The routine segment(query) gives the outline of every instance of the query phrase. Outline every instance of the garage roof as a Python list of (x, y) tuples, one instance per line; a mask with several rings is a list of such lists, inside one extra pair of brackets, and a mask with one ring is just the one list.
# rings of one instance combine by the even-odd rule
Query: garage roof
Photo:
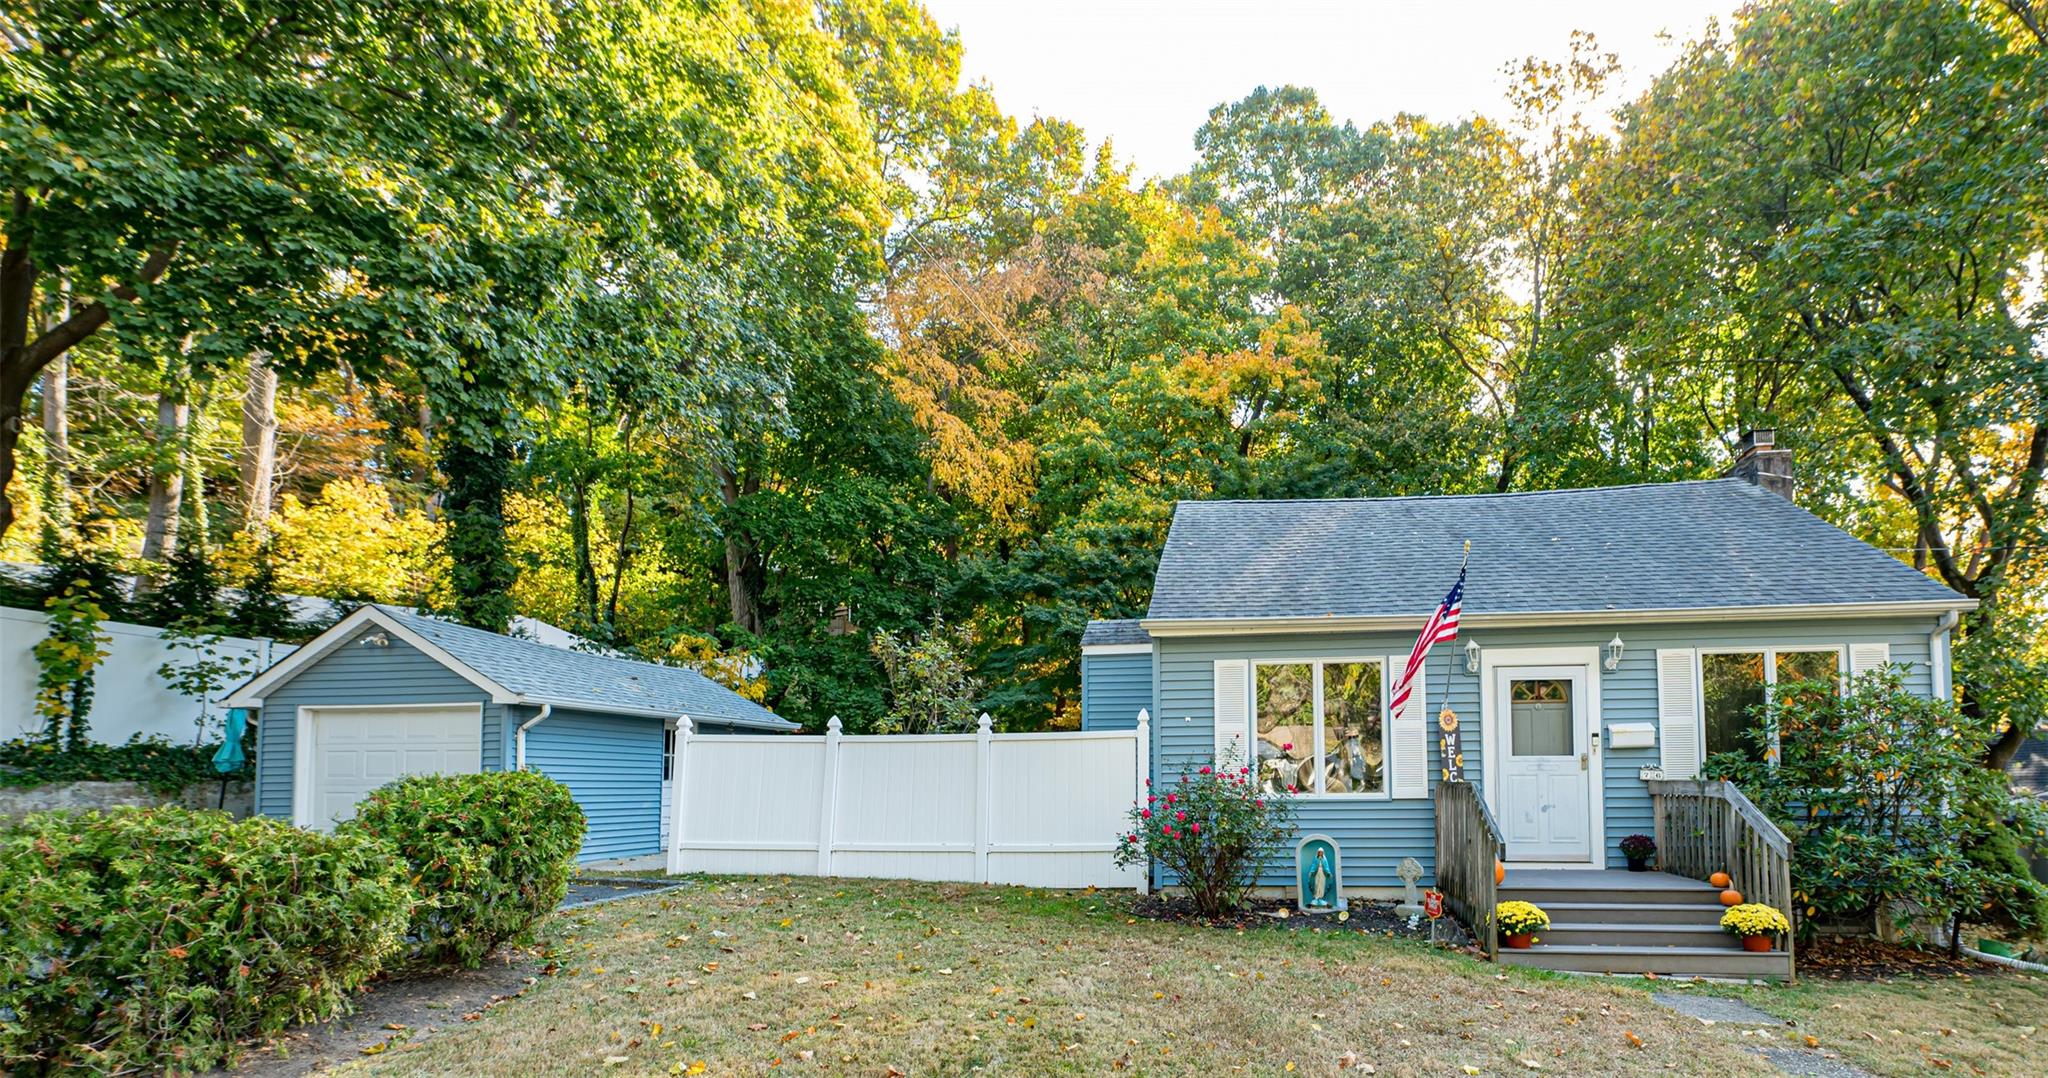
[(575, 651), (466, 626), (398, 607), (378, 604), (360, 607), (316, 639), (250, 681), (225, 701), (228, 706), (260, 707), (263, 696), (336, 647), (356, 638), (370, 626), (382, 627), (491, 694), (494, 702), (565, 707), (610, 713), (712, 720), (733, 726), (776, 731), (798, 730), (798, 726), (696, 671), (594, 652)]

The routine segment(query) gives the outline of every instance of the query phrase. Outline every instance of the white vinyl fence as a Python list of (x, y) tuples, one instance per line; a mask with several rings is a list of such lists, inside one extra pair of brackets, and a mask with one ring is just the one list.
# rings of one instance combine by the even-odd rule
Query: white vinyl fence
[[(120, 745), (133, 735), (160, 736), (176, 744), (194, 743), (202, 702), (171, 689), (157, 672), (166, 661), (189, 662), (188, 651), (167, 644), (160, 629), (121, 622), (102, 622), (99, 629), (108, 639), (106, 656), (95, 672), (93, 702), (87, 715), (92, 741)], [(37, 734), (46, 724), (34, 707), (39, 668), (32, 650), (48, 634), (48, 617), (41, 612), (0, 606), (0, 739)], [(232, 678), (236, 683), (291, 653), (295, 646), (266, 639), (225, 637), (217, 647), (222, 656), (245, 663), (246, 673)], [(216, 728), (223, 713), (217, 706), (209, 709)], [(215, 728), (207, 736), (217, 741), (220, 732)]]
[(694, 735), (686, 717), (677, 730), (668, 871), (898, 878), (1070, 888), (1090, 886), (1144, 888), (1147, 878), (1141, 867), (1119, 868), (1111, 860), (1147, 770), (1149, 724), (1142, 714), (1135, 731), (994, 734), (985, 715), (976, 734), (846, 736), (835, 716), (824, 736)]

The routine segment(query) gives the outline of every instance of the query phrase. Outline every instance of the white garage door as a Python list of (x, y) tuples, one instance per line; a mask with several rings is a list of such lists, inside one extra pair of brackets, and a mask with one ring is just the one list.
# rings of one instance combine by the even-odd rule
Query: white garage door
[(481, 769), (481, 710), (479, 705), (423, 706), (398, 708), (310, 708), (301, 724), (302, 743), (313, 748), (299, 760), (301, 823), (324, 831), (354, 815), (356, 805), (374, 789), (399, 777), (418, 774), (474, 773)]

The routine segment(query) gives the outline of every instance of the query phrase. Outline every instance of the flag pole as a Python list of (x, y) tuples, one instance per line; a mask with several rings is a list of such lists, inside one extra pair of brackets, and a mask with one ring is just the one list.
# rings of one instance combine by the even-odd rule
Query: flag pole
[[(1455, 714), (1451, 707), (1451, 681), (1457, 658), (1455, 648), (1446, 658), (1445, 686), (1439, 715), (1440, 739), (1441, 773), (1446, 781), (1453, 779), (1463, 781), (1461, 739)], [(1463, 543), (1459, 580), (1464, 582), (1470, 554), (1471, 542), (1467, 537)], [(1463, 592), (1459, 602), (1463, 604)]]

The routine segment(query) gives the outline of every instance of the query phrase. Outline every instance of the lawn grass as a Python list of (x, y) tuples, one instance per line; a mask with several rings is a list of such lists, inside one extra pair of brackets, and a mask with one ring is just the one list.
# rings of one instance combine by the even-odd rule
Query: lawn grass
[(1326, 1074), (1348, 1061), (1376, 1074), (1761, 1074), (1770, 1070), (1740, 1043), (1650, 1003), (1640, 985), (1500, 968), (1411, 942), (1342, 931), (1229, 930), (1128, 919), (1127, 896), (878, 881), (749, 878), (703, 880), (690, 889), (573, 911), (552, 921), (546, 941), (560, 967), (523, 997), (417, 1042), (400, 1039), (357, 1065), (366, 1072), (396, 1074), (609, 1074), (822, 1072), (840, 1074)]
[(1906, 977), (1880, 982), (1832, 982), (1812, 980), (1790, 987), (1764, 988), (1705, 987), (1701, 990), (1736, 997), (1797, 1025), (1791, 1040), (1801, 1044), (1809, 1036), (1822, 1048), (1839, 1053), (1875, 1073), (1886, 1075), (1942, 1073), (2006, 1075), (2048, 1074), (2048, 977), (2015, 971), (1944, 977)]

